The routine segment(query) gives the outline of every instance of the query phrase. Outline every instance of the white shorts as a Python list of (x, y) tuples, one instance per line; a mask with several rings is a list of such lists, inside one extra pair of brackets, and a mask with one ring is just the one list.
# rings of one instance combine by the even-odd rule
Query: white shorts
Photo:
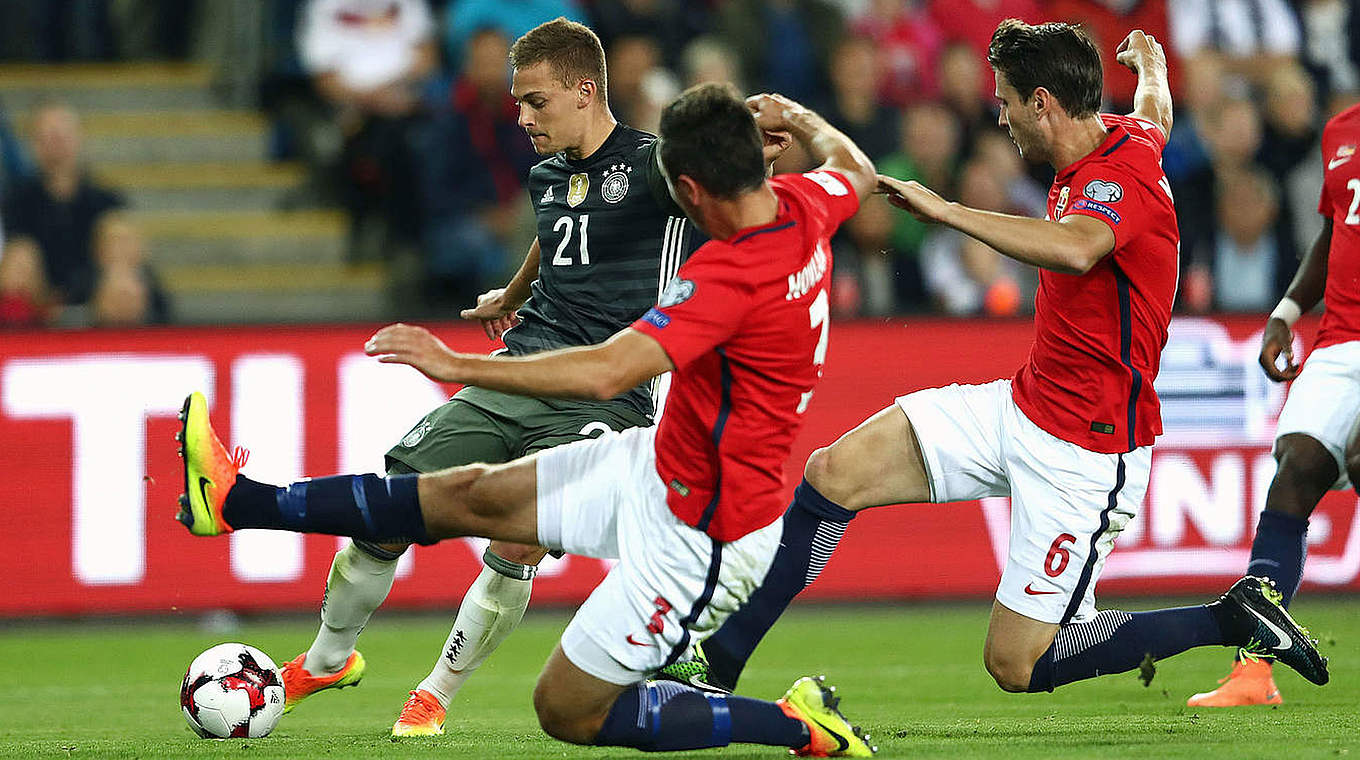
[(655, 469), (655, 426), (603, 433), (600, 437), (556, 447), (537, 455), (538, 540), (542, 546), (578, 555), (620, 560), (578, 610), (561, 637), (562, 649), (573, 664), (595, 677), (619, 685), (633, 684), (682, 655), (691, 644), (707, 637), (748, 598), (763, 579), (778, 548), (782, 532), (781, 518), (733, 542), (721, 543), (679, 520), (666, 505), (666, 489)]
[(1062, 624), (1087, 619), (1095, 614), (1094, 587), (1115, 538), (1140, 508), (1147, 488), (1151, 458), (1150, 445), (1122, 454), (1097, 453), (1057, 438), (1032, 423), (1014, 403), (1009, 379), (981, 385), (957, 385), (920, 391), (896, 399), (913, 426), (925, 461), (932, 502), (970, 501), (986, 497), (1009, 496), (1012, 502), (1008, 556), (995, 599), (1017, 613), (1043, 622)]
[(1338, 466), (1338, 480), (1330, 487), (1336, 491), (1350, 486), (1344, 458), (1350, 432), (1360, 413), (1360, 340), (1318, 348), (1308, 356), (1298, 377), (1293, 381), (1279, 416), (1275, 436), (1276, 444), (1285, 435), (1299, 433), (1305, 434), (1320, 442), (1334, 457)]

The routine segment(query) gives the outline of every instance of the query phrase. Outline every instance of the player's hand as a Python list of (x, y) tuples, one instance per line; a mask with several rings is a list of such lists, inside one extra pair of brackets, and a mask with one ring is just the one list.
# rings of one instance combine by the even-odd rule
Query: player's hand
[(776, 93), (763, 93), (747, 97), (746, 105), (752, 112), (758, 127), (764, 133), (788, 133), (792, 118), (799, 114), (811, 114), (810, 110), (795, 101)]
[(762, 130), (761, 134), (763, 142), (762, 148), (763, 160), (767, 167), (774, 163), (792, 144), (793, 140), (791, 132), (784, 130)]
[(413, 367), (431, 379), (442, 382), (454, 382), (458, 380), (456, 372), (458, 355), (452, 351), (439, 339), (423, 327), (398, 323), (381, 328), (365, 343), (365, 353), (383, 363), (402, 363)]
[[(1277, 318), (1269, 318), (1264, 332), (1259, 361), (1268, 378), (1276, 382), (1283, 382), (1292, 380), (1298, 376), (1301, 367), (1295, 364), (1292, 350), (1293, 338), (1290, 327), (1282, 320)], [(1285, 358), (1285, 365), (1282, 370), (1277, 364), (1279, 356), (1283, 354)]]
[(1153, 36), (1145, 34), (1142, 30), (1134, 29), (1121, 43), (1116, 51), (1116, 61), (1138, 73), (1141, 68), (1151, 64), (1165, 68), (1166, 64), (1165, 54), (1161, 45)]
[(515, 312), (519, 304), (512, 304), (507, 297), (506, 288), (497, 288), (489, 291), (479, 296), (477, 306), (471, 309), (463, 309), (459, 315), (464, 319), (480, 321), (488, 338), (492, 340), (500, 340), (505, 332), (520, 322)]
[(905, 181), (880, 174), (876, 176), (878, 183), (874, 193), (884, 194), (890, 204), (909, 212), (918, 219), (925, 222), (939, 222), (950, 203), (933, 191), (916, 181)]

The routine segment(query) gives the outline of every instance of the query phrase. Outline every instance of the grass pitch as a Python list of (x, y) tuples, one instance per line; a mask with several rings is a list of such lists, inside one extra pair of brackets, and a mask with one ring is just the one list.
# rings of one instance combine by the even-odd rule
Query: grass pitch
[[(1281, 667), (1276, 676), (1287, 703), (1283, 706), (1222, 710), (1186, 708), (1183, 700), (1227, 673), (1228, 650), (1202, 649), (1162, 662), (1149, 689), (1132, 674), (1111, 675), (1041, 695), (1010, 695), (998, 691), (982, 668), (980, 657), (988, 603), (869, 607), (796, 607), (775, 627), (747, 671), (741, 693), (773, 700), (799, 675), (825, 673), (840, 687), (847, 715), (870, 730), (884, 758), (1245, 758), (1360, 757), (1360, 599), (1303, 598), (1295, 607), (1296, 615), (1320, 637), (1331, 660), (1332, 683), (1319, 689)], [(192, 623), (150, 622), (6, 624), (0, 627), (0, 757), (45, 758), (303, 758), (307, 757), (642, 758), (633, 750), (570, 747), (550, 740), (538, 730), (529, 699), (536, 674), (568, 618), (566, 613), (534, 613), (456, 697), (443, 738), (391, 740), (388, 732), (397, 710), (436, 656), (452, 618), (379, 613), (360, 642), (370, 666), (361, 687), (319, 694), (300, 705), (266, 739), (210, 741), (194, 738), (179, 713), (176, 693), (185, 667), (196, 653), (219, 641), (240, 640), (262, 648), (281, 664), (311, 643), (314, 619), (248, 620), (235, 633), (205, 633)], [(726, 758), (774, 758), (784, 756), (779, 748), (736, 746), (697, 755)], [(1154, 605), (1144, 600), (1115, 607), (1147, 609)]]

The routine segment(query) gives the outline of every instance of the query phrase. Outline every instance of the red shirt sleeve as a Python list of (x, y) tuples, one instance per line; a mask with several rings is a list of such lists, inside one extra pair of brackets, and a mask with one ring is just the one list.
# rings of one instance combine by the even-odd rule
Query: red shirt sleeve
[(1064, 216), (1077, 215), (1090, 217), (1106, 223), (1110, 227), (1116, 238), (1116, 247), (1120, 246), (1136, 233), (1138, 225), (1137, 219), (1143, 212), (1142, 186), (1120, 166), (1106, 162), (1094, 162), (1078, 169), (1071, 180), (1071, 201)]
[(809, 200), (811, 208), (826, 211), (827, 230), (834, 230), (858, 211), (860, 203), (853, 187), (843, 174), (828, 170), (817, 170), (801, 174), (788, 174), (775, 177), (772, 181), (783, 186)]
[(719, 241), (710, 241), (693, 254), (666, 288), (657, 304), (633, 324), (632, 328), (657, 340), (676, 368), (681, 368), (728, 340), (742, 323), (753, 302), (754, 287), (747, 272), (740, 267), (729, 246)]

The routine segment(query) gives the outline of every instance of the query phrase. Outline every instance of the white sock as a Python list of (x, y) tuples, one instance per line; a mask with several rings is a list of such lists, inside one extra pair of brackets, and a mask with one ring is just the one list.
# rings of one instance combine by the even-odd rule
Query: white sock
[(314, 675), (325, 675), (339, 672), (353, 652), (360, 633), (373, 613), (385, 599), (391, 588), (396, 574), (397, 559), (379, 559), (351, 543), (334, 556), (321, 609), (321, 625), (304, 661), (305, 670)]
[(463, 598), (456, 620), (442, 651), (431, 672), (417, 687), (430, 693), (446, 708), (466, 680), (504, 640), (522, 619), (530, 598), (532, 587), (532, 573), (524, 573), (531, 578), (525, 579), (509, 577), (485, 566)]

